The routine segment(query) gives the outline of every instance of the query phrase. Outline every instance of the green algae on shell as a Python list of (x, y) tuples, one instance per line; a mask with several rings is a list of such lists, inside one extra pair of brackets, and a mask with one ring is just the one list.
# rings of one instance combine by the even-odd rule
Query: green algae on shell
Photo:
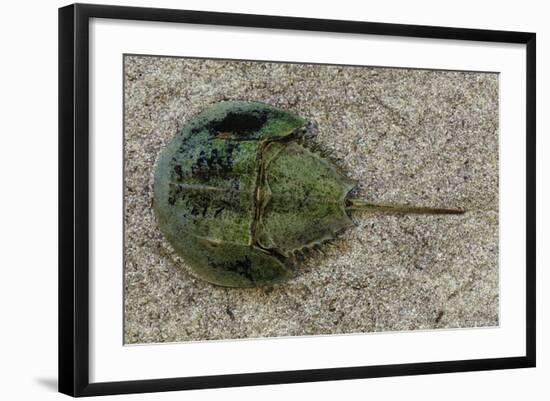
[(278, 283), (294, 276), (294, 254), (335, 238), (339, 233), (353, 225), (348, 213), (354, 210), (406, 213), (463, 213), (457, 209), (435, 209), (373, 204), (348, 197), (355, 184), (332, 161), (308, 147), (308, 121), (292, 113), (260, 102), (229, 101), (216, 104), (190, 121), (163, 150), (157, 163), (154, 180), (154, 209), (161, 231), (176, 251), (190, 267), (194, 275), (213, 284), (232, 287), (253, 287)]

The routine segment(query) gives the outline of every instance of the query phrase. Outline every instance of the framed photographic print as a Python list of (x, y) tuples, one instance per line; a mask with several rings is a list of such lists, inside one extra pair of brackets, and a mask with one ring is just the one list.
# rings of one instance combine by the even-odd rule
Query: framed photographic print
[(59, 390), (65, 394), (83, 396), (531, 367), (535, 364), (535, 34), (531, 33), (223, 13), (77, 4), (59, 9)]

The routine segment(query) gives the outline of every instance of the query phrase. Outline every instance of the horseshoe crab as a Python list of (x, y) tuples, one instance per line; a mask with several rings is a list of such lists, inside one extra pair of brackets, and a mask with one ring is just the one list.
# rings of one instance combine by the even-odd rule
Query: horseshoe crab
[(234, 287), (252, 287), (275, 284), (295, 276), (295, 254), (321, 245), (353, 225), (350, 215), (354, 210), (374, 212), (436, 214), (463, 214), (461, 209), (444, 209), (390, 205), (379, 205), (351, 197), (350, 192), (356, 183), (345, 175), (337, 165), (312, 147), (308, 136), (311, 127), (306, 120), (290, 112), (260, 102), (229, 101), (216, 104), (191, 120), (163, 150), (157, 162), (154, 179), (154, 210), (161, 231), (176, 251), (190, 267), (194, 275), (216, 285)]

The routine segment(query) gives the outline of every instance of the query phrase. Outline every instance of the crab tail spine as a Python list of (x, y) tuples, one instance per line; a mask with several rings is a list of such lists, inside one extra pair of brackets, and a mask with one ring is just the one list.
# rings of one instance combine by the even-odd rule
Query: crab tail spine
[(360, 211), (372, 213), (384, 213), (407, 214), (463, 214), (465, 211), (461, 209), (445, 208), (440, 208), (418, 207), (404, 205), (382, 204), (375, 204), (359, 199), (347, 199), (346, 209), (354, 211)]

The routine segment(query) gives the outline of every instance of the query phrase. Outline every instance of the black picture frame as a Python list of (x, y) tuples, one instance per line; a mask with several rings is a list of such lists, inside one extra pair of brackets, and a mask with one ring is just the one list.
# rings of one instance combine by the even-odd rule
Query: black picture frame
[[(536, 33), (454, 28), (258, 15), (81, 4), (74, 4), (59, 9), (59, 391), (72, 396), (87, 396), (274, 384), (457, 372), (535, 367), (536, 361), (535, 270), (536, 218), (535, 182), (536, 110)], [(526, 48), (526, 195), (526, 340), (524, 356), (489, 359), (459, 360), (436, 362), (287, 371), (172, 378), (115, 382), (89, 383), (89, 265), (89, 164), (88, 101), (89, 22), (91, 18), (169, 22), (213, 25), (395, 36), (525, 44)]]

